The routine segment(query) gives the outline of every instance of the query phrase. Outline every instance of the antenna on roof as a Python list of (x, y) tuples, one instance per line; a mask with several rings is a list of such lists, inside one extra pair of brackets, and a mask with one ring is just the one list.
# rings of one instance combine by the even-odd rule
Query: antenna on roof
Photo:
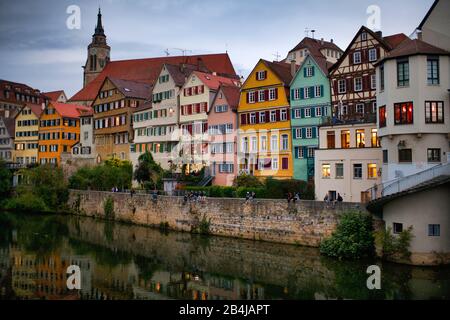
[(170, 54), (169, 49), (167, 49), (163, 52), (165, 52), (166, 56), (170, 56)]
[(316, 30), (312, 29), (314, 30), (311, 30), (313, 40), (314, 39), (316, 39), (314, 37)]
[(181, 51), (183, 56), (185, 56), (187, 52), (194, 52), (191, 50), (179, 48), (174, 48), (172, 49)]
[(277, 61), (278, 63), (280, 56), (281, 58), (281, 56), (278, 51), (274, 54), (272, 55), (275, 57), (275, 61)]
[(305, 33), (306, 37), (309, 37), (309, 34), (310, 30), (307, 26), (305, 29)]

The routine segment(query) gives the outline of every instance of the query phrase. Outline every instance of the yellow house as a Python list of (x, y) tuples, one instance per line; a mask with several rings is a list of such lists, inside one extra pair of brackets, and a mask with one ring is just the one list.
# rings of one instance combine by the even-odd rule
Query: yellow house
[(247, 173), (259, 177), (273, 177), (279, 179), (289, 179), (293, 177), (292, 141), (290, 119), (289, 85), (297, 68), (295, 63), (289, 64), (282, 62), (271, 62), (261, 59), (254, 68), (242, 87), (238, 110), (239, 118), (239, 142), (240, 146), (239, 159), (240, 173)]
[(39, 118), (42, 112), (43, 108), (41, 105), (33, 104), (26, 104), (18, 113), (15, 118), (15, 141), (13, 156), (13, 162), (25, 165), (37, 163), (38, 157), (38, 143), (39, 138), (38, 134), (39, 126)]

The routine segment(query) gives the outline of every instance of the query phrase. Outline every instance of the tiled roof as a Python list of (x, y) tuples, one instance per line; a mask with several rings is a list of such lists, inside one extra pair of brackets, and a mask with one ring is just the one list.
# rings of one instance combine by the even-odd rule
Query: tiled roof
[(414, 55), (420, 54), (427, 55), (450, 55), (450, 52), (440, 48), (434, 46), (421, 40), (417, 39), (412, 40), (408, 38), (409, 39), (405, 40), (393, 50), (391, 51), (376, 63), (378, 64), (383, 61), (391, 59), (396, 58)]
[[(22, 83), (13, 82), (11, 81), (0, 79), (0, 100), (4, 101), (8, 101), (13, 103), (17, 103), (24, 104), (24, 102), (20, 100), (16, 100), (16, 93), (22, 94), (39, 97), (43, 100), (46, 98), (40, 91)], [(10, 92), (8, 99), (5, 95), (6, 90)], [(9, 86), (9, 89), (6, 88)]]
[(13, 137), (15, 136), (15, 119), (13, 118), (2, 118), (6, 128), (10, 136)]
[(237, 77), (229, 56), (226, 54), (216, 54), (185, 56), (173, 56), (153, 58), (130, 60), (115, 61), (109, 62), (101, 73), (91, 82), (72, 97), (69, 101), (90, 101), (94, 100), (103, 82), (106, 77), (113, 77), (119, 79), (129, 80), (151, 84), (154, 84), (159, 75), (163, 64), (177, 64), (184, 63), (194, 65), (203, 65), (210, 70), (224, 76)]
[[(283, 62), (272, 62), (262, 59), (260, 60), (269, 68), (284, 82), (285, 86), (289, 86), (290, 82), (291, 82), (293, 77), (291, 73), (291, 64)], [(298, 66), (296, 66), (296, 69), (298, 69)]]
[(302, 40), (298, 45), (291, 50), (290, 49), (289, 53), (302, 49), (308, 49), (312, 55), (317, 56), (323, 55), (320, 52), (321, 49), (330, 49), (335, 50), (341, 52), (343, 52), (335, 43), (317, 39), (315, 39), (308, 37), (306, 37), (302, 39)]
[(152, 109), (152, 102), (148, 101), (150, 102), (147, 102), (134, 109), (132, 112), (134, 113), (143, 111), (147, 110)]
[(209, 88), (213, 90), (218, 90), (219, 87), (223, 84), (233, 85), (238, 87), (240, 84), (239, 80), (223, 77), (220, 76), (202, 72), (196, 71), (192, 72)]
[(64, 91), (65, 90), (60, 90), (56, 91), (42, 93), (49, 98), (50, 98), (51, 101), (57, 101), (61, 94), (65, 94)]
[(28, 103), (27, 102), (26, 107), (30, 108), (30, 109), (37, 117), (41, 117), (40, 116), (43, 110), (42, 103), (41, 105)]
[(119, 79), (111, 77), (107, 77), (125, 97), (130, 98), (136, 98), (149, 100), (151, 96), (152, 88), (150, 84), (139, 82)]
[(223, 93), (228, 103), (232, 110), (237, 110), (239, 102), (240, 96), (240, 88), (239, 88), (235, 86), (225, 85), (221, 85), (220, 89)]
[(52, 101), (50, 103), (57, 111), (62, 117), (74, 118), (78, 118), (82, 112), (88, 112), (92, 111), (92, 108), (84, 106), (77, 105), (65, 103), (61, 103)]
[(397, 47), (398, 45), (404, 41), (404, 40), (409, 39), (406, 35), (402, 33), (398, 33), (390, 36), (383, 37), (383, 40), (387, 42), (392, 49)]
[(165, 64), (166, 67), (173, 79), (177, 86), (183, 86), (187, 77), (194, 71), (200, 71), (206, 73), (210, 73), (212, 72), (205, 67), (196, 65), (186, 64), (175, 65), (171, 64)]

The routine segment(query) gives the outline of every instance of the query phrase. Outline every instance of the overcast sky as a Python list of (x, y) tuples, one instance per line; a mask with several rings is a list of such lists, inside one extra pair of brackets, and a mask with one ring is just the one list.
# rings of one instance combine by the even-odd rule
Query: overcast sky
[[(100, 4), (103, 15), (103, 23), (108, 43), (111, 47), (111, 59), (115, 60), (163, 56), (168, 48), (171, 55), (180, 55), (181, 51), (174, 48), (193, 50), (187, 54), (228, 52), (237, 72), (246, 76), (259, 58), (275, 60), (277, 52), (283, 58), (305, 35), (305, 28), (316, 29), (315, 38), (333, 39), (344, 50), (361, 25), (366, 25), (368, 16), (366, 12), (369, 5), (378, 5), (381, 10), (381, 28), (384, 35), (402, 32), (409, 36), (419, 24), (434, 0), (220, 0), (26, 0), (11, 1), (0, 0), (0, 78), (25, 83), (43, 91), (64, 89), (69, 97), (82, 87), (82, 65), (86, 62), (87, 48), (95, 28), (97, 11)], [(65, 24), (69, 16), (66, 12), (69, 5), (78, 5), (81, 11), (81, 28), (70, 30)]]

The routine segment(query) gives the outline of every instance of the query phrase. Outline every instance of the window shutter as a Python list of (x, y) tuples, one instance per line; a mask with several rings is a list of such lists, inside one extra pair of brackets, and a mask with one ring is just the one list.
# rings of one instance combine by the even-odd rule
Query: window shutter
[(307, 76), (307, 71), (306, 67), (304, 69), (303, 67), (303, 72), (305, 79)]
[(302, 129), (302, 138), (306, 138), (306, 128), (302, 128), (301, 131)]
[(352, 65), (354, 64), (353, 57), (353, 52), (351, 52), (347, 55), (349, 55), (349, 64)]
[[(377, 55), (377, 59), (381, 58), (380, 57), (380, 47), (377, 47), (376, 49)], [(374, 63), (373, 61), (372, 63)]]
[(308, 88), (309, 92), (309, 96), (310, 98), (314, 97), (314, 87), (310, 87)]
[(346, 84), (347, 88), (346, 88), (347, 90), (345, 91), (349, 92), (353, 92), (354, 90), (353, 78), (348, 78), (350, 79), (346, 79)]
[(308, 148), (306, 147), (302, 147), (303, 151), (303, 157), (306, 158), (308, 157)]
[(255, 72), (255, 80), (259, 81), (257, 80), (259, 80), (258, 76), (259, 72)]
[(276, 110), (276, 121), (280, 121), (280, 114), (281, 110)]
[(248, 112), (246, 115), (247, 120), (246, 118), (246, 123), (249, 124), (250, 124), (250, 115)]
[(302, 99), (303, 101), (304, 97), (304, 88), (300, 88), (300, 99)]
[(312, 130), (312, 138), (316, 138), (317, 136), (317, 127), (313, 127)]
[(257, 113), (259, 112), (255, 113), (255, 119), (256, 117), (255, 122), (257, 124), (259, 124), (259, 113)]
[(255, 93), (255, 102), (259, 102), (259, 91), (254, 91)]
[(291, 100), (295, 100), (295, 98), (293, 97), (295, 97), (294, 93), (294, 89), (291, 89), (291, 95), (290, 93), (291, 97)]
[(269, 123), (270, 121), (270, 112), (269, 111), (265, 111), (266, 115), (265, 117), (266, 121), (266, 123)]
[(275, 88), (275, 99), (278, 99), (278, 92), (279, 88)]
[(334, 90), (333, 94), (336, 95), (338, 94), (338, 80), (334, 80), (333, 85), (333, 92)]
[(320, 97), (324, 97), (324, 86), (322, 85), (320, 85), (321, 94)]
[(305, 112), (303, 108), (301, 110), (301, 117), (302, 119), (305, 118)]
[(313, 106), (311, 109), (311, 117), (315, 117), (315, 109)]
[(264, 90), (265, 101), (269, 101), (269, 90), (267, 89), (268, 90)]
[(311, 68), (312, 72), (312, 76), (316, 75), (315, 74), (315, 68), (313, 65)]
[(286, 114), (287, 112), (287, 120), (290, 121), (291, 119), (290, 111), (288, 108)]
[(248, 92), (246, 92), (246, 103), (248, 104), (249, 103), (249, 99), (250, 93)]
[(245, 125), (246, 123), (246, 114), (241, 114), (241, 125)]
[(299, 151), (299, 147), (295, 147), (295, 154), (294, 155), (297, 160), (299, 157), (298, 158), (299, 154), (298, 156)]

